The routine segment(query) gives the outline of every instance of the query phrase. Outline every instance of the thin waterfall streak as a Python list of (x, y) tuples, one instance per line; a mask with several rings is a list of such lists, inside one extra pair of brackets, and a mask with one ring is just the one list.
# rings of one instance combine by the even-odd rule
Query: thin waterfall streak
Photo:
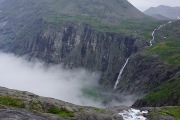
[(119, 84), (119, 80), (121, 79), (121, 76), (124, 70), (124, 69), (126, 66), (129, 60), (129, 58), (128, 58), (123, 66), (120, 71), (118, 77), (114, 86), (114, 89), (116, 89), (118, 84)]
[(159, 27), (155, 29), (154, 30), (151, 35), (152, 37), (152, 38), (149, 43), (150, 43), (150, 46), (154, 45), (153, 44), (153, 40), (154, 42), (155, 36), (154, 35), (156, 31), (166, 26), (166, 25), (171, 23), (175, 21), (170, 21), (167, 23), (159, 26)]

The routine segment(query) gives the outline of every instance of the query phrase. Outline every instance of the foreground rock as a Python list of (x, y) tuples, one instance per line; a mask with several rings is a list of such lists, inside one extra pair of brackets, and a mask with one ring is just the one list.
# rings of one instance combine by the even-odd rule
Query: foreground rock
[(92, 107), (88, 107), (80, 106), (69, 103), (51, 98), (47, 98), (38, 96), (34, 94), (27, 92), (23, 92), (15, 90), (11, 90), (6, 88), (0, 87), (0, 118), (3, 119), (13, 119), (22, 120), (26, 119), (41, 120), (77, 120), (75, 119), (82, 120), (120, 120), (118, 119), (122, 117), (116, 112), (111, 110), (103, 110), (98, 108)]
[(29, 120), (74, 120), (70, 118), (64, 118), (58, 117), (54, 115), (40, 113), (32, 112), (25, 110), (19, 109), (13, 108), (15, 109), (6, 108), (8, 109), (1, 109), (0, 112), (0, 116), (1, 120), (13, 119), (22, 120), (28, 119)]
[[(123, 120), (123, 117), (119, 114), (124, 112), (122, 111), (127, 111), (131, 109), (131, 108), (124, 106), (120, 106), (112, 107), (104, 109), (94, 108), (96, 107), (80, 106), (76, 105), (59, 100), (58, 100), (51, 98), (41, 97), (37, 95), (28, 92), (13, 90), (1, 87), (0, 88), (0, 116), (1, 120), (9, 120), (13, 119), (20, 120)], [(145, 107), (143, 108), (138, 108), (139, 110), (138, 111), (143, 114), (141, 114), (141, 118), (146, 118), (149, 120), (170, 120), (179, 119), (180, 107)], [(146, 113), (148, 112), (148, 114), (144, 114), (142, 111), (147, 111)]]

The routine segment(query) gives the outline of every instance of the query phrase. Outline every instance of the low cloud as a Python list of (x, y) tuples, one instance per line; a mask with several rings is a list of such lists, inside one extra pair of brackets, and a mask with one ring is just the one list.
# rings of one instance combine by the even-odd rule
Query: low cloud
[(94, 87), (98, 85), (99, 76), (97, 73), (86, 71), (88, 70), (80, 69), (73, 69), (71, 70), (63, 69), (61, 65), (46, 65), (42, 62), (38, 61), (34, 62), (29, 62), (24, 59), (25, 58), (15, 56), (11, 54), (0, 53), (0, 86), (24, 91), (28, 91), (37, 94), (41, 96), (50, 97), (58, 99), (80, 105), (86, 105), (91, 106), (102, 107), (101, 102), (96, 101), (96, 103), (93, 99), (89, 99), (86, 95), (84, 95), (83, 96), (82, 89), (87, 88)]

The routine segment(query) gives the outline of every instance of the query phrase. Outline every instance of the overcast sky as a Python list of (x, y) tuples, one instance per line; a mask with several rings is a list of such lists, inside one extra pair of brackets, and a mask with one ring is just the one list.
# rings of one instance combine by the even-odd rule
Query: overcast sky
[(155, 7), (160, 5), (175, 6), (180, 6), (180, 0), (127, 0), (130, 2), (137, 8), (142, 11), (144, 11), (149, 8), (151, 7)]

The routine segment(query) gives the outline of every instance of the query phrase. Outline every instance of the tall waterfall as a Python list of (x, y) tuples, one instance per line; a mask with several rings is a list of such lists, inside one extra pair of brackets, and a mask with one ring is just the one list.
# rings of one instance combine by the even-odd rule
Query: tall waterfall
[(129, 58), (128, 58), (123, 66), (120, 71), (118, 77), (114, 86), (114, 89), (116, 89), (120, 79), (121, 79), (121, 76), (124, 70), (124, 69), (126, 66), (129, 60)]

